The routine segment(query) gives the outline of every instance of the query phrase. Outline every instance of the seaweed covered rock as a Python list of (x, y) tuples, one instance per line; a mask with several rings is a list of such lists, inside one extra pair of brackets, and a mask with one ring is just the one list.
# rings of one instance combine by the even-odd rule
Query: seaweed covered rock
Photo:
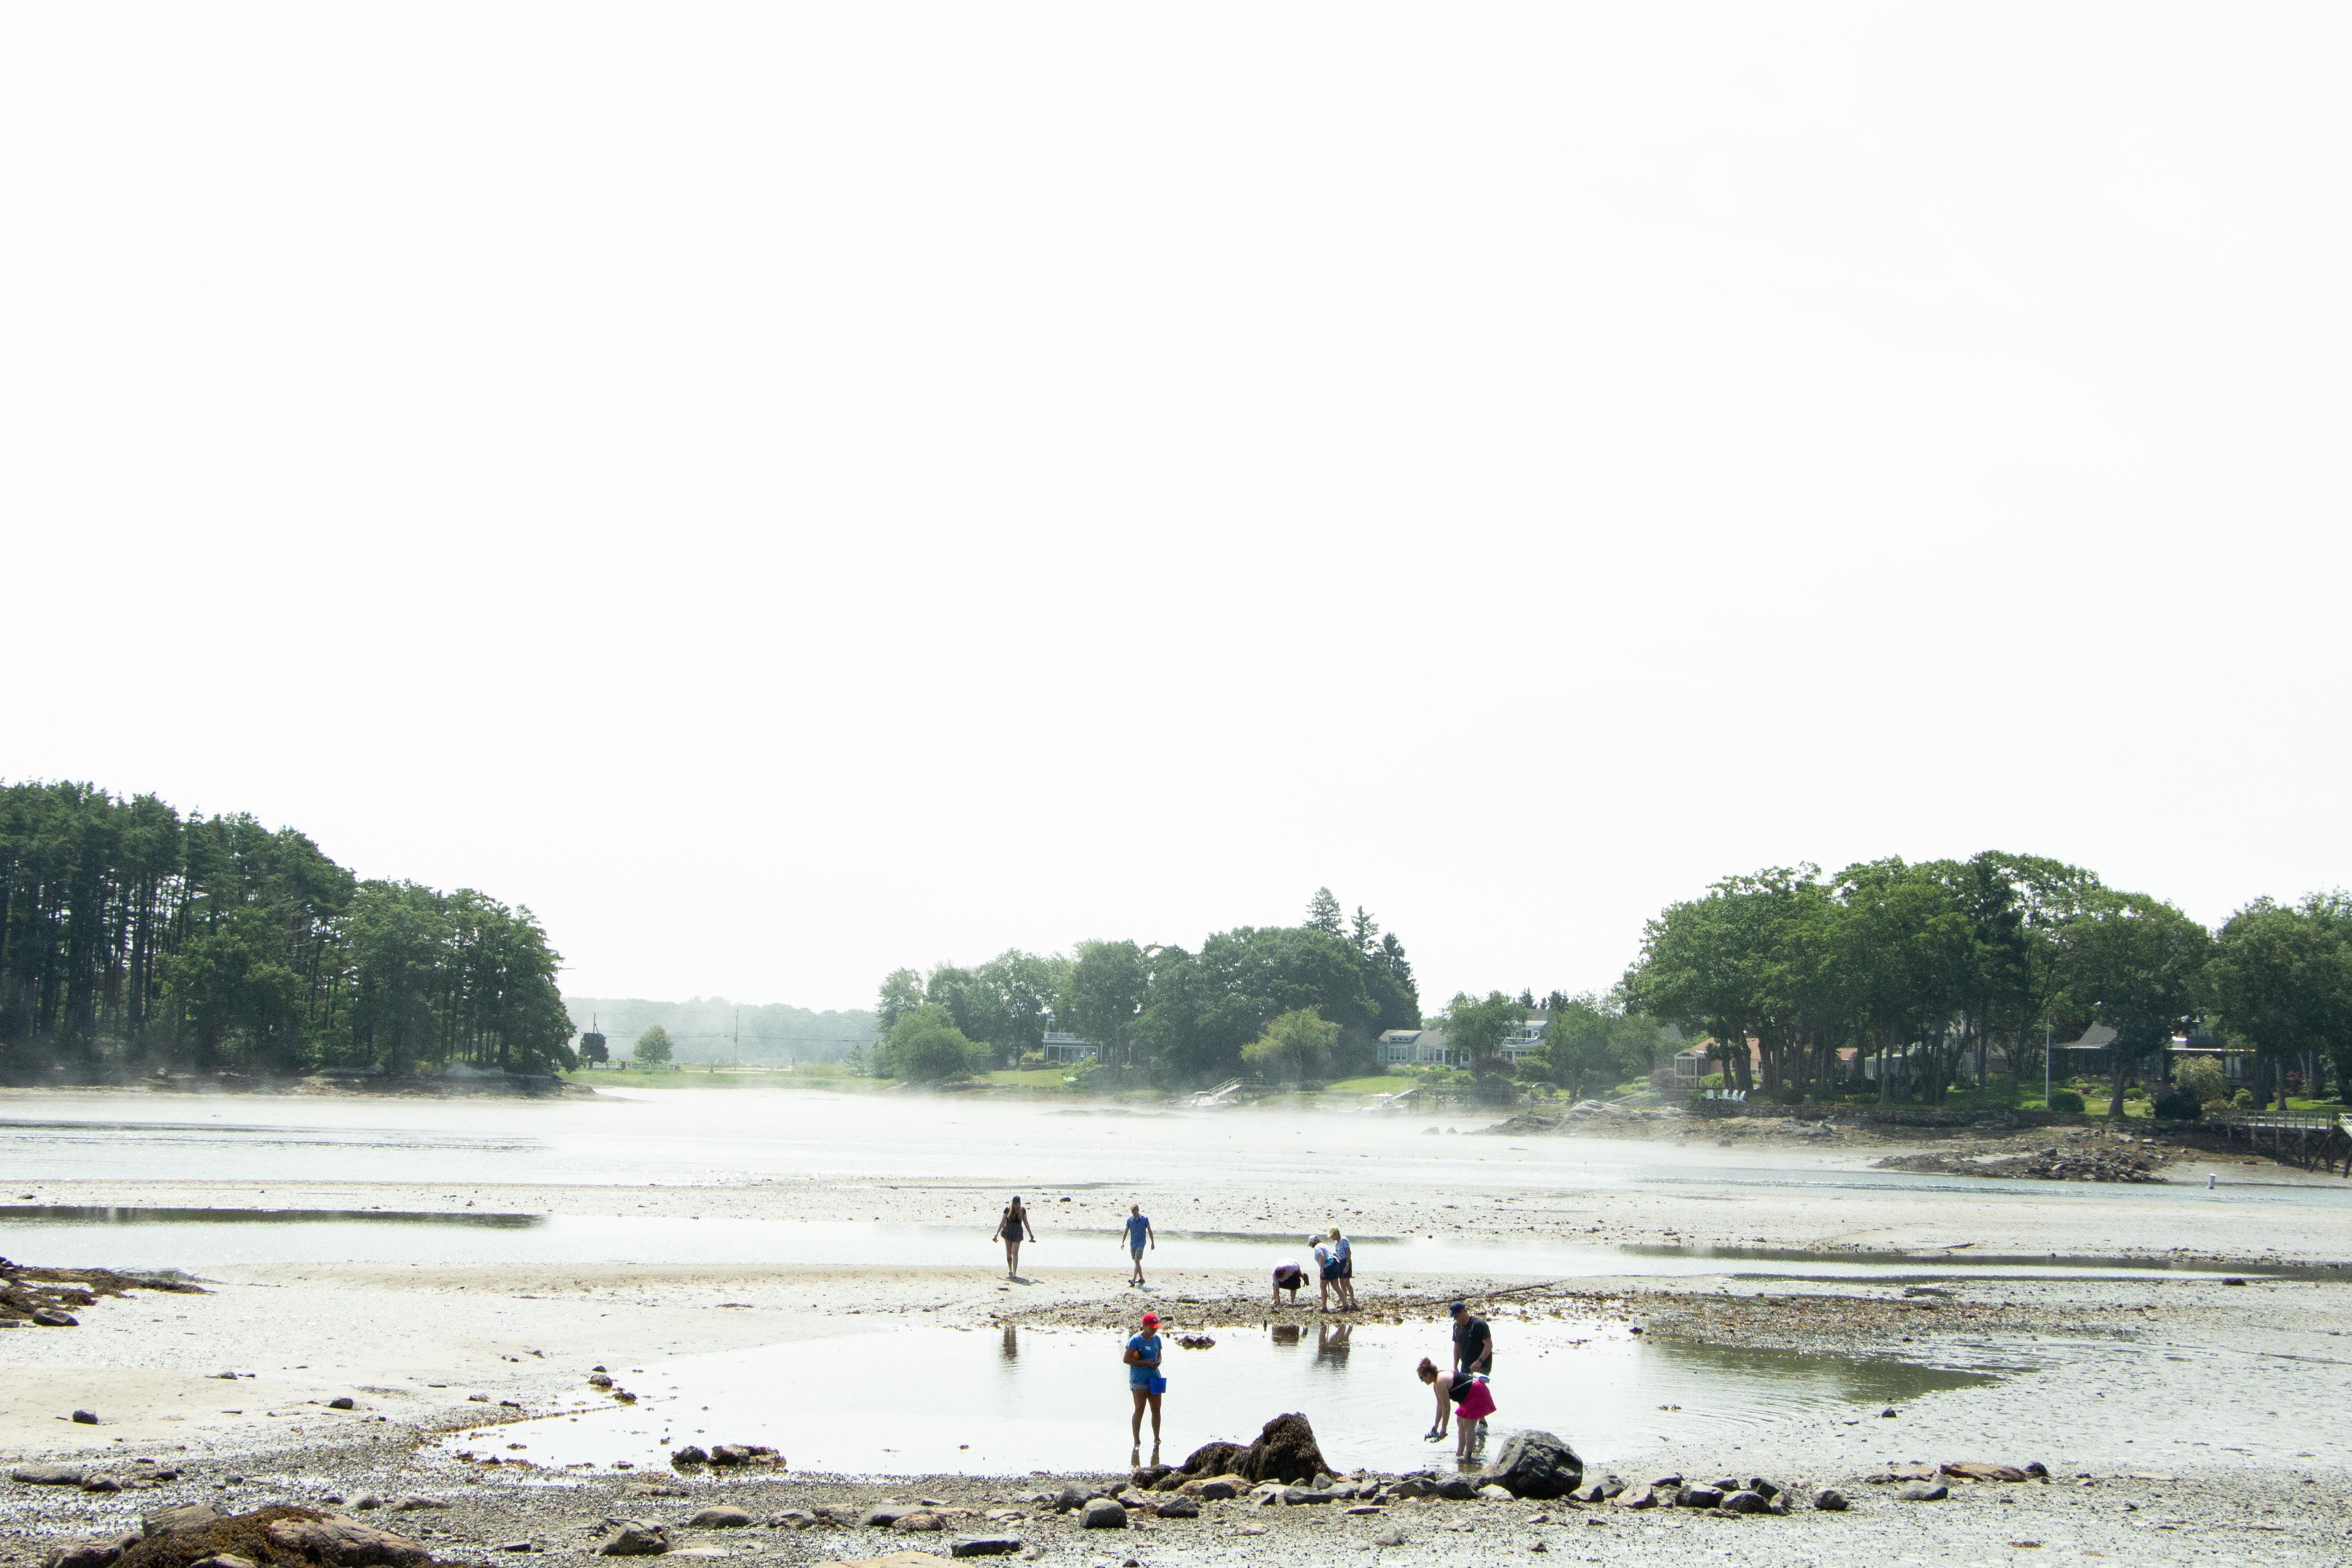
[(214, 1557), (233, 1556), (263, 1568), (423, 1568), (432, 1561), (430, 1550), (414, 1540), (306, 1508), (273, 1506), (184, 1528), (171, 1529), (142, 1540), (122, 1554), (117, 1568), (190, 1568)]
[(1236, 1474), (1253, 1482), (1276, 1481), (1304, 1486), (1331, 1468), (1320, 1452), (1310, 1424), (1303, 1415), (1288, 1412), (1266, 1423), (1258, 1438), (1247, 1446), (1223, 1441), (1210, 1443), (1194, 1451), (1179, 1469), (1181, 1475), (1194, 1479)]

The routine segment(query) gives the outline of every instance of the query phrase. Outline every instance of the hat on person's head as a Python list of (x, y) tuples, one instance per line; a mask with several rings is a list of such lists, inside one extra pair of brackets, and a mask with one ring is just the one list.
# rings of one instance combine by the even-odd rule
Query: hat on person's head
[(1335, 1225), (1329, 1228), (1328, 1235), (1329, 1238), (1336, 1239), (1339, 1237), (1340, 1234), (1339, 1228)]
[(1141, 1319), (1142, 1326), (1146, 1328), (1154, 1328), (1160, 1325), (1161, 1321), (1158, 1315), (1150, 1312), (1146, 1312)]
[(1448, 1313), (1465, 1311), (1465, 1303), (1461, 1300), (1455, 1300), (1448, 1304)]

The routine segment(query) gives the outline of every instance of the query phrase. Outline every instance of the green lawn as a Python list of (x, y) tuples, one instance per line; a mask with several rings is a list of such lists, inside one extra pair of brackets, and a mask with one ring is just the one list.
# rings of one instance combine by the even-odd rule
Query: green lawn
[(1353, 1079), (1328, 1085), (1327, 1092), (1344, 1094), (1366, 1094), (1399, 1092), (1412, 1086), (1413, 1080), (1402, 1075), (1380, 1074)]
[(1041, 1068), (996, 1070), (981, 1075), (981, 1081), (992, 1085), (1028, 1089), (1058, 1089), (1064, 1087), (1064, 1079), (1069, 1071), (1066, 1068), (1056, 1066)]
[(559, 1075), (568, 1082), (585, 1084), (593, 1088), (682, 1090), (814, 1088), (859, 1092), (885, 1087), (891, 1081), (847, 1075), (830, 1066), (788, 1069), (726, 1069), (712, 1073), (698, 1064), (675, 1072), (646, 1072), (638, 1070), (583, 1069)]

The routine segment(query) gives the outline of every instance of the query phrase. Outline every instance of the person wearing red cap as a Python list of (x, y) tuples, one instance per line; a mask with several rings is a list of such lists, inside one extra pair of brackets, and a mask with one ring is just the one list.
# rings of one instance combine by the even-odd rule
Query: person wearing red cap
[(1158, 1331), (1161, 1321), (1158, 1314), (1147, 1313), (1141, 1318), (1140, 1331), (1128, 1342), (1124, 1357), (1133, 1402), (1130, 1465), (1140, 1464), (1140, 1428), (1148, 1405), (1153, 1434), (1152, 1463), (1159, 1463), (1161, 1428), (1161, 1401), (1167, 1384), (1161, 1373), (1162, 1342)]

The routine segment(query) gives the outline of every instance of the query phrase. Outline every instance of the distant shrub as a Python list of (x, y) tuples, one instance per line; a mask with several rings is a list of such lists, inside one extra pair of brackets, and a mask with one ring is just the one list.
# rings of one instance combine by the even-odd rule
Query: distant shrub
[(2252, 1110), (2254, 1103), (2250, 1089), (2239, 1089), (2229, 1101), (2233, 1108), (2243, 1110)]
[(2182, 1086), (2174, 1084), (2160, 1087), (2153, 1099), (2152, 1109), (2154, 1117), (2158, 1120), (2189, 1121), (2198, 1120), (2201, 1114), (2201, 1102)]
[(2054, 1089), (2049, 1097), (2048, 1110), (2060, 1114), (2079, 1115), (2084, 1112), (2084, 1100), (2081, 1093), (2070, 1089)]
[(2227, 1103), (2230, 1091), (2221, 1065), (2209, 1058), (2198, 1058), (2182, 1063), (2174, 1072), (2174, 1085), (2189, 1095), (2200, 1106), (2220, 1102)]
[(2147, 1097), (2147, 1091), (2143, 1086), (2134, 1085), (2125, 1089), (2123, 1098), (2129, 1102), (2135, 1102), (2144, 1100)]

